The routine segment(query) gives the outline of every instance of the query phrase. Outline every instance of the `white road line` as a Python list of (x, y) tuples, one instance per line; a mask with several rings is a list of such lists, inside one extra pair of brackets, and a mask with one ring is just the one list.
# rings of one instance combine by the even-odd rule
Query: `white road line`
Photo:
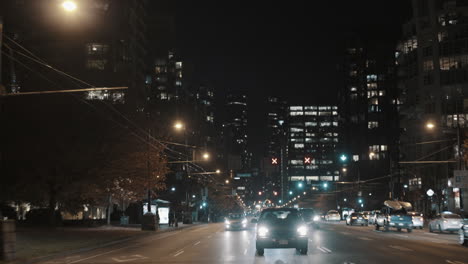
[(411, 249), (399, 246), (390, 245), (389, 247), (395, 249), (397, 249), (403, 251), (414, 251)]
[(195, 246), (201, 243), (201, 241), (199, 241), (195, 243), (194, 246)]
[(316, 248), (324, 253), (328, 253), (327, 254), (331, 253), (331, 250), (325, 247), (318, 247)]
[(373, 239), (366, 237), (358, 237), (358, 239), (370, 241), (370, 240), (374, 240)]
[(425, 233), (423, 234), (430, 235), (438, 235), (440, 234), (432, 233)]
[(446, 260), (447, 263), (454, 264), (466, 264), (466, 263), (459, 261), (454, 261)]
[(176, 257), (181, 254), (185, 252), (182, 250), (180, 251), (173, 256)]
[(396, 235), (396, 236), (408, 238), (408, 236), (407, 235), (397, 234)]
[(247, 249), (244, 250), (244, 255), (248, 254), (247, 253)]

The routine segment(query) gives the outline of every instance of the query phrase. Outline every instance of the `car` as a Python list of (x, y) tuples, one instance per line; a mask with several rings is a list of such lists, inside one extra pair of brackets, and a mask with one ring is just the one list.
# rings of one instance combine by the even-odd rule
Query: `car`
[(368, 223), (371, 225), (375, 225), (375, 222), (379, 214), (381, 214), (380, 210), (373, 210), (370, 215), (368, 219)]
[(461, 216), (460, 215), (449, 212), (443, 212), (430, 221), (428, 225), (430, 233), (431, 232), (438, 231), (441, 233), (447, 231), (451, 232), (452, 233), (459, 230), (462, 226), (463, 224), (463, 220)]
[(256, 219), (252, 219), (251, 223), (257, 223), (256, 234), (256, 250), (258, 255), (261, 256), (264, 254), (264, 249), (269, 248), (296, 248), (301, 254), (306, 255), (308, 250), (308, 228), (301, 215), (298, 209), (294, 208), (269, 208), (263, 210), (258, 220)]
[(339, 212), (335, 210), (329, 210), (326, 215), (325, 218), (326, 221), (340, 221), (341, 219)]
[(389, 231), (390, 228), (395, 228), (399, 231), (406, 228), (408, 233), (412, 232), (413, 228), (413, 224), (412, 217), (406, 213), (407, 211), (412, 209), (412, 205), (408, 202), (400, 201), (386, 200), (380, 214), (377, 217), (375, 221), (375, 229), (378, 230), (383, 227), (385, 231)]
[(361, 212), (364, 217), (368, 220), (371, 213), (370, 211), (363, 211)]
[(414, 211), (410, 211), (409, 210), (408, 215), (412, 216), (413, 226), (413, 228), (416, 228), (423, 229), (424, 223), (424, 221), (423, 214), (419, 212)]
[(355, 225), (368, 226), (368, 219), (366, 219), (364, 214), (360, 213), (351, 213), (346, 219), (346, 225)]
[(309, 226), (311, 226), (315, 228), (319, 228), (319, 223), (321, 219), (320, 214), (317, 213), (314, 209), (310, 208), (303, 208), (299, 210), (303, 218), (305, 223)]
[(346, 208), (346, 207), (342, 209), (342, 219), (345, 220), (349, 214), (353, 213), (354, 211), (355, 213), (355, 210), (351, 208)]
[(248, 223), (247, 219), (243, 213), (229, 213), (225, 220), (224, 225), (225, 223), (225, 230), (239, 230), (246, 229), (247, 227), (247, 223)]
[(459, 244), (463, 246), (467, 246), (468, 248), (468, 219), (466, 219), (465, 218), (464, 223), (461, 227), (459, 231)]

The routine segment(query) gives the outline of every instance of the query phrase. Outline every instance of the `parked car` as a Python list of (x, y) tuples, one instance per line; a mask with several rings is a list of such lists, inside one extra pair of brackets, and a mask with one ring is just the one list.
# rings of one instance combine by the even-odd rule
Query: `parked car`
[(325, 218), (326, 221), (340, 221), (341, 219), (341, 217), (338, 211), (334, 210), (329, 210), (326, 215)]
[(461, 227), (459, 231), (459, 241), (460, 245), (467, 246), (468, 248), (468, 219), (466, 219), (465, 218), (464, 223)]
[(252, 219), (251, 223), (257, 223), (256, 242), (257, 255), (263, 256), (265, 248), (296, 248), (301, 254), (306, 255), (308, 250), (308, 229), (304, 222), (297, 208), (269, 208), (264, 210), (263, 210), (258, 220)]
[(443, 232), (448, 231), (452, 233), (459, 230), (462, 226), (463, 224), (463, 220), (461, 216), (460, 215), (449, 212), (443, 212), (430, 221), (428, 225), (429, 227), (429, 231), (432, 232), (436, 231), (436, 230), (442, 233)]
[(344, 221), (347, 217), (349, 215), (354, 212), (355, 212), (355, 210), (351, 208), (343, 208), (342, 211), (342, 216), (341, 216)]
[(247, 225), (247, 219), (243, 213), (230, 213), (225, 219), (225, 230), (239, 230), (246, 229)]
[(303, 208), (299, 210), (303, 218), (305, 223), (309, 226), (311, 226), (315, 228), (319, 228), (319, 223), (321, 220), (320, 214), (317, 213), (314, 209), (310, 208)]
[(412, 216), (413, 226), (413, 228), (416, 228), (423, 229), (424, 223), (424, 221), (423, 214), (419, 212), (414, 211), (410, 211), (409, 213), (408, 211), (408, 215)]
[(365, 211), (361, 212), (362, 214), (365, 218), (366, 219), (368, 220), (371, 213), (370, 211)]
[(366, 219), (364, 214), (360, 213), (353, 213), (349, 215), (348, 215), (346, 219), (346, 225), (355, 225), (368, 226), (368, 219)]
[(408, 233), (412, 232), (413, 226), (412, 217), (406, 213), (409, 210), (411, 210), (412, 206), (409, 202), (397, 201), (388, 200), (384, 202), (384, 206), (381, 211), (381, 214), (376, 218), (375, 225), (376, 230), (379, 230), (382, 226), (386, 232), (391, 228), (395, 228), (399, 231), (406, 228)]
[(374, 225), (376, 221), (376, 219), (381, 212), (379, 211), (381, 210), (373, 210), (370, 215), (368, 221), (368, 222), (370, 225)]

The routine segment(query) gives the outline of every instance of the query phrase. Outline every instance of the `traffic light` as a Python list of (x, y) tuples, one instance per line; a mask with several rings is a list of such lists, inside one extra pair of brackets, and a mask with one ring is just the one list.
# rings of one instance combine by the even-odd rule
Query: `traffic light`
[(348, 159), (347, 155), (346, 154), (342, 154), (340, 155), (340, 159), (342, 162), (346, 162)]
[(308, 156), (305, 156), (304, 159), (304, 164), (311, 164), (312, 162), (312, 157)]
[(277, 157), (272, 157), (271, 160), (271, 164), (274, 165), (278, 165), (279, 163), (279, 161)]

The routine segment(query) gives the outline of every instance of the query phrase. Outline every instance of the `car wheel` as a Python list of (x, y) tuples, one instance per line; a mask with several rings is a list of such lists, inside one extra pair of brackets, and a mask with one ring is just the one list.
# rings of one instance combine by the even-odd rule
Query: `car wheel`
[(431, 225), (429, 225), (429, 232), (432, 233), (433, 233), (433, 230)]
[(468, 246), (468, 243), (464, 236), (464, 231), (465, 230), (461, 229), (459, 231), (459, 244), (463, 246)]
[(380, 226), (376, 224), (375, 226), (375, 230), (379, 230), (380, 228)]
[(307, 247), (300, 249), (300, 254), (303, 255), (307, 255), (308, 249)]
[(261, 256), (265, 255), (264, 254), (264, 248), (257, 248), (256, 250), (258, 255)]
[(440, 225), (438, 225), (438, 229), (440, 233), (443, 233), (442, 229)]
[(397, 228), (397, 229), (400, 233), (402, 229), (401, 228)]
[(421, 227), (418, 228), (422, 230), (423, 228), (423, 227), (422, 225)]
[(412, 231), (411, 227), (410, 229), (409, 227), (407, 230), (408, 233), (411, 233)]
[(388, 232), (389, 231), (389, 227), (390, 226), (386, 225), (384, 227), (385, 232)]

